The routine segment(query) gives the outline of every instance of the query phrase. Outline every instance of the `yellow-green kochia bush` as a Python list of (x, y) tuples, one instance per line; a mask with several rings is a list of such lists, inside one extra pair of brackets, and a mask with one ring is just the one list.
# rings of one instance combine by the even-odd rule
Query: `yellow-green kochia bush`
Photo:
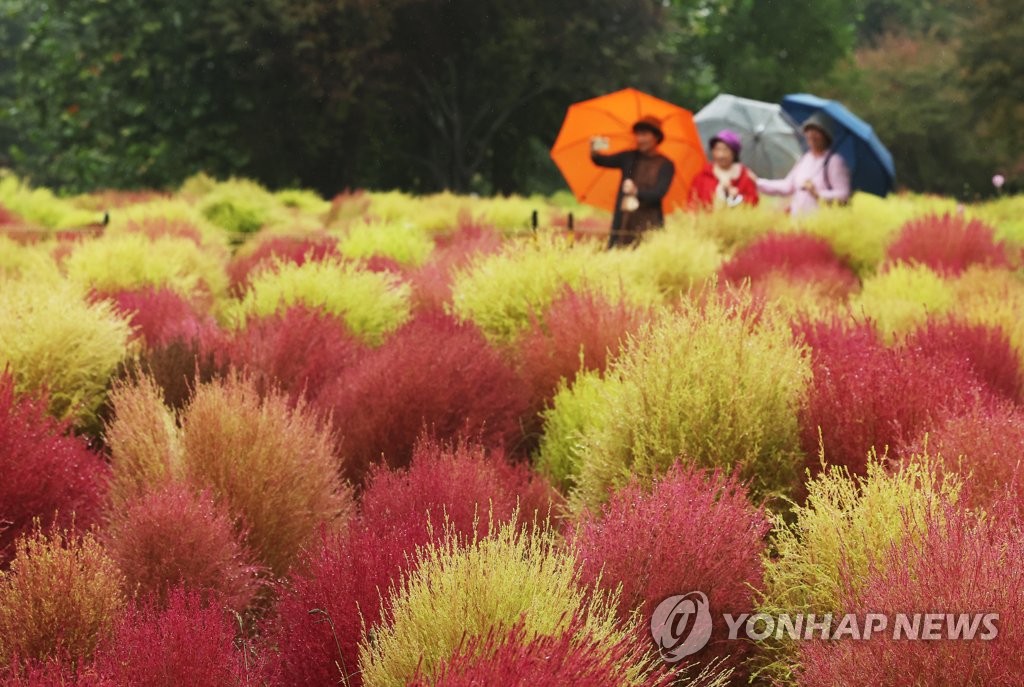
[(67, 229), (99, 222), (102, 214), (77, 208), (71, 201), (57, 197), (51, 190), (44, 188), (32, 188), (12, 174), (0, 170), (0, 204), (32, 225), (36, 225), (47, 229)]
[(96, 420), (95, 413), (103, 401), (108, 380), (127, 353), (131, 326), (114, 311), (109, 302), (88, 303), (81, 290), (65, 282), (57, 282), (43, 286), (34, 282), (0, 281), (0, 369), (9, 365), (18, 392), (48, 392), (50, 413), (61, 419), (72, 419), (76, 425), (91, 427)]
[(263, 317), (282, 312), (295, 305), (302, 305), (342, 319), (352, 333), (372, 344), (380, 343), (386, 335), (399, 327), (408, 319), (410, 312), (410, 287), (391, 275), (361, 270), (355, 265), (334, 260), (308, 262), (302, 265), (278, 263), (253, 277), (242, 299), (229, 308), (229, 318), (238, 326), (243, 326), (248, 319)]
[(661, 230), (648, 232), (633, 251), (609, 251), (601, 256), (601, 262), (608, 264), (610, 277), (614, 281), (617, 267), (623, 283), (641, 285), (671, 300), (685, 295), (694, 288), (701, 286), (716, 273), (722, 262), (722, 254), (715, 241), (696, 232), (689, 226), (677, 222), (670, 224)]
[(338, 250), (343, 256), (354, 259), (363, 259), (377, 256), (389, 258), (403, 265), (418, 266), (427, 260), (434, 247), (434, 243), (427, 231), (410, 222), (358, 222), (353, 224), (346, 230), (339, 243)]
[(622, 383), (618, 377), (610, 376), (605, 380), (598, 371), (586, 371), (577, 375), (571, 386), (563, 384), (552, 401), (553, 408), (544, 413), (544, 431), (535, 461), (535, 467), (565, 493), (573, 486), (585, 459), (586, 447), (583, 440), (584, 435), (596, 417), (600, 417), (609, 404), (618, 400)]
[(860, 293), (851, 304), (854, 313), (873, 321), (884, 338), (891, 343), (897, 335), (906, 333), (923, 322), (930, 315), (941, 315), (951, 310), (956, 302), (956, 292), (952, 282), (944, 279), (926, 266), (899, 263), (865, 280)]
[[(573, 483), (569, 499), (576, 509), (592, 508), (606, 501), (609, 490), (624, 485), (637, 476), (643, 483), (665, 472), (677, 459), (700, 466), (738, 469), (759, 497), (787, 493), (796, 485), (802, 457), (799, 444), (798, 413), (811, 372), (807, 351), (795, 343), (787, 323), (765, 312), (757, 319), (738, 309), (712, 301), (701, 307), (688, 303), (679, 314), (665, 317), (629, 343), (626, 352), (613, 362), (602, 382), (587, 381), (581, 389), (590, 399), (572, 399), (572, 390), (560, 396), (547, 414), (541, 464)], [(563, 467), (565, 462), (576, 463), (574, 471)], [(553, 457), (543, 457), (543, 451), (553, 451)], [(569, 429), (563, 437), (553, 433)]]
[[(843, 583), (864, 584), (872, 572), (883, 571), (887, 552), (909, 532), (917, 532), (924, 538), (926, 523), (943, 509), (943, 505), (958, 500), (960, 485), (955, 476), (939, 477), (927, 458), (901, 464), (898, 471), (890, 474), (879, 460), (870, 461), (866, 475), (851, 477), (843, 468), (831, 467), (806, 484), (807, 498), (803, 505), (794, 504), (790, 515), (777, 515), (769, 554), (765, 558), (765, 589), (761, 610), (770, 614), (825, 613), (842, 613), (841, 600), (845, 591)], [(781, 676), (791, 676), (793, 641), (773, 646), (766, 660), (768, 672)]]
[(199, 201), (199, 207), (202, 214), (209, 221), (227, 231), (237, 235), (253, 233), (272, 221), (276, 213), (281, 207), (273, 195), (257, 183), (247, 180), (231, 179), (214, 185)]
[(539, 237), (511, 242), (507, 250), (480, 258), (456, 274), (452, 288), (452, 311), (459, 319), (475, 323), (492, 343), (510, 344), (562, 294), (566, 287), (579, 291), (596, 291), (615, 300), (623, 299), (640, 304), (651, 304), (660, 300), (660, 295), (651, 283), (636, 283), (630, 274), (640, 263), (629, 263), (620, 257), (601, 252), (601, 247), (594, 243), (574, 244), (561, 238)]
[(167, 287), (186, 297), (198, 296), (217, 297), (226, 293), (228, 281), (226, 270), (227, 252), (208, 247), (202, 247), (187, 238), (163, 237), (152, 239), (140, 234), (129, 233), (82, 241), (65, 260), (64, 267), (70, 280), (78, 284), (102, 292), (137, 289), (145, 287)]
[[(450, 539), (420, 550), (418, 564), (391, 593), (390, 608), (378, 630), (360, 646), (360, 667), (364, 685), (404, 687), (417, 674), (429, 680), (440, 663), (456, 654), (468, 641), (510, 631), (521, 621), (528, 639), (539, 636), (556, 636), (566, 631), (575, 616), (584, 616), (583, 633), (599, 641), (615, 642), (637, 628), (615, 623), (614, 598), (580, 584), (575, 554), (558, 546), (556, 536), (542, 527), (532, 533), (508, 523), (482, 539), (463, 543)], [(640, 680), (643, 669), (636, 666), (622, 666), (623, 685)]]

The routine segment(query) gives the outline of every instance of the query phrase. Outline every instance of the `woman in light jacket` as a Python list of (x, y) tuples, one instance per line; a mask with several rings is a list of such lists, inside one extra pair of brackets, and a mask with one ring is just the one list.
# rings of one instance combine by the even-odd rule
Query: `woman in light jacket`
[(835, 137), (835, 124), (831, 118), (820, 112), (814, 114), (804, 122), (802, 127), (809, 149), (796, 164), (785, 178), (776, 180), (757, 179), (758, 190), (765, 195), (787, 196), (791, 199), (787, 210), (794, 216), (812, 212), (818, 208), (820, 202), (846, 203), (851, 196), (850, 172), (842, 156), (831, 150)]

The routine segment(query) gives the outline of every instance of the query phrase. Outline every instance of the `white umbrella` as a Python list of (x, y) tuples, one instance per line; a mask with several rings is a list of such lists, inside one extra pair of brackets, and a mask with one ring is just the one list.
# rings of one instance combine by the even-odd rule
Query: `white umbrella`
[(743, 138), (742, 162), (758, 176), (766, 178), (779, 178), (785, 176), (805, 151), (805, 144), (797, 126), (778, 104), (758, 101), (726, 94), (720, 94), (694, 116), (702, 142), (707, 146), (711, 138), (724, 129), (732, 129)]

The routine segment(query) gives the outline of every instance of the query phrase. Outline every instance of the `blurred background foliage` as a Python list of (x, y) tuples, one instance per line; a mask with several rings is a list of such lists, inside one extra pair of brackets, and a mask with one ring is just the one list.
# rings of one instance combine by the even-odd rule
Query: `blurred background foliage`
[(805, 3), (770, 0), (230, 0), (0, 0), (0, 163), (40, 184), (70, 192), (101, 188), (171, 187), (201, 169), (218, 176), (245, 175), (273, 187), (302, 185), (330, 195), (347, 186), (490, 193), (548, 192), (562, 188), (560, 177), (546, 155), (568, 103), (629, 84), (696, 110), (720, 91), (773, 101), (788, 92), (810, 90), (841, 99), (872, 124), (894, 152), (903, 187), (970, 198), (992, 192), (991, 177), (998, 170), (1012, 179), (1024, 173), (1024, 25), (1019, 18), (1019, 0), (817, 0)]

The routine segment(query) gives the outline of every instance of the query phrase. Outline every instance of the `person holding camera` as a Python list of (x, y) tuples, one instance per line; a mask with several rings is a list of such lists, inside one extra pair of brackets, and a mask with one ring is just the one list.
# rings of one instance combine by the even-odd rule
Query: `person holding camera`
[(742, 148), (742, 140), (739, 134), (729, 129), (724, 129), (710, 139), (709, 146), (711, 160), (694, 178), (691, 189), (691, 197), (695, 206), (710, 209), (736, 207), (743, 204), (757, 205), (759, 201), (755, 175), (739, 161)]
[(622, 181), (618, 192), (608, 248), (633, 244), (645, 231), (665, 225), (662, 202), (670, 187), (675, 173), (675, 167), (671, 161), (656, 150), (664, 139), (660, 120), (652, 116), (644, 116), (632, 126), (636, 148), (612, 154), (600, 152), (607, 148), (607, 140), (597, 136), (591, 140), (591, 158), (595, 165), (607, 168), (620, 169), (622, 173)]

